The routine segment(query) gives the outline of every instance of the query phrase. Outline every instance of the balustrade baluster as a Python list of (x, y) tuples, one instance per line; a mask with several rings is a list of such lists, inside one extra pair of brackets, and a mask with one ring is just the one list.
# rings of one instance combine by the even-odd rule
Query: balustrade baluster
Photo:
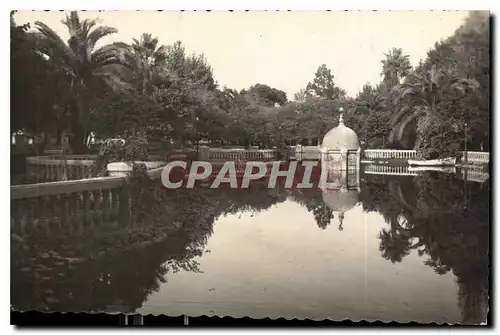
[(85, 172), (85, 167), (84, 165), (80, 165), (80, 174), (79, 179), (85, 179), (86, 171)]
[(42, 169), (44, 173), (44, 181), (51, 181), (50, 170), (50, 165), (44, 165), (42, 168)]
[(103, 212), (102, 218), (103, 216), (103, 222), (106, 223), (109, 221), (111, 209), (110, 192), (110, 190), (108, 189), (103, 189), (102, 192), (103, 204), (102, 208)]
[(65, 163), (61, 162), (56, 165), (56, 169), (57, 179), (55, 180), (59, 181), (63, 179), (62, 178), (64, 174), (63, 170), (64, 168), (64, 164)]
[(48, 166), (44, 165), (39, 165), (37, 168), (38, 173), (40, 177), (40, 181), (43, 182), (48, 180)]
[(76, 178), (74, 177), (75, 173), (75, 165), (68, 165), (67, 168), (67, 172), (68, 180), (75, 180)]
[(57, 181), (57, 178), (56, 169), (54, 164), (50, 164), (50, 181)]
[(112, 220), (116, 220), (118, 216), (119, 212), (119, 200), (118, 189), (112, 189), (111, 192), (111, 208), (110, 212), (111, 214)]
[(119, 215), (119, 222), (121, 227), (130, 227), (131, 221), (131, 200), (129, 190), (125, 188), (121, 188), (118, 193), (119, 203), (119, 209), (118, 207)]

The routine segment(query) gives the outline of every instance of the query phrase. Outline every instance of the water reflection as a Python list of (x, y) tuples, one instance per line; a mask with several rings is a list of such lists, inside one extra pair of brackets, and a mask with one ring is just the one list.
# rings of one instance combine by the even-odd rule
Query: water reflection
[[(192, 190), (166, 191), (155, 182), (143, 181), (130, 186), (131, 198), (130, 206), (117, 220), (79, 232), (55, 231), (43, 238), (36, 234), (15, 238), (12, 243), (11, 282), (11, 302), (14, 308), (21, 310), (134, 312), (155, 299), (163, 287), (168, 287), (168, 281), (179, 274), (198, 273), (198, 280), (225, 282), (223, 276), (232, 277), (227, 273), (204, 274), (203, 261), (211, 257), (207, 244), (210, 239), (216, 243), (232, 243), (222, 237), (236, 232), (217, 231), (217, 224), (227, 230), (229, 226), (218, 222), (225, 217), (233, 221), (241, 217), (260, 226), (266, 216), (256, 214), (274, 211), (281, 221), (293, 220), (290, 203), (297, 203), (308, 212), (325, 237), (321, 239), (312, 234), (303, 234), (309, 246), (307, 250), (295, 250), (305, 254), (304, 263), (309, 259), (311, 272), (310, 280), (314, 281), (314, 271), (324, 273), (326, 264), (318, 265), (306, 255), (328, 249), (328, 239), (350, 238), (349, 226), (361, 225), (359, 217), (348, 214), (360, 207), (366, 216), (372, 213), (382, 217), (386, 224), (377, 234), (378, 256), (411, 272), (416, 266), (413, 261), (404, 261), (414, 251), (424, 264), (434, 270), (436, 276), (452, 273), (458, 285), (458, 302), (462, 315), (460, 320), (448, 319), (439, 314), (442, 308), (427, 306), (432, 311), (422, 322), (442, 321), (449, 322), (479, 323), (485, 320), (488, 306), (489, 266), (489, 184), (465, 182), (454, 174), (421, 173), (416, 177), (403, 176), (364, 175), (360, 184), (326, 190), (285, 189), (281, 183), (274, 190), (258, 184), (244, 190), (196, 188)], [(322, 297), (324, 316), (337, 320), (342, 317), (368, 319), (370, 304), (360, 302), (347, 294), (342, 296), (342, 303), (353, 307), (346, 311), (333, 303), (338, 297)], [(269, 230), (272, 226), (268, 223), (269, 244), (287, 234), (285, 225), (279, 230)], [(365, 284), (368, 296), (384, 290), (384, 283)], [(224, 285), (234, 287), (234, 292), (249, 290), (246, 283), (233, 281)], [(397, 318), (389, 308), (373, 317), (388, 320)], [(302, 307), (282, 306), (281, 313), (291, 307), (290, 318), (295, 313), (309, 313)], [(278, 292), (269, 289), (267, 295), (279, 306)], [(164, 314), (166, 306), (149, 304), (149, 309)], [(417, 317), (411, 308), (402, 312), (409, 321)], [(358, 262), (347, 249), (345, 264)], [(188, 286), (186, 290), (196, 291), (196, 283), (175, 283)], [(346, 275), (339, 285), (345, 285), (355, 279)], [(321, 284), (318, 288), (309, 294), (321, 294)], [(248, 315), (252, 312), (242, 307), (242, 314)], [(350, 271), (339, 265), (336, 271)], [(242, 263), (250, 256), (241, 255)], [(361, 248), (355, 242), (351, 248)], [(301, 295), (290, 290), (289, 295)]]

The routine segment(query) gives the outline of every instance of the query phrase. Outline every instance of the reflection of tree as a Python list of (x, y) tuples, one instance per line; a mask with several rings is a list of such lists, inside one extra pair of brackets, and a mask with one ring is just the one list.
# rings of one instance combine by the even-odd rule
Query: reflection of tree
[(41, 239), (36, 235), (26, 238), (24, 243), (14, 243), (12, 253), (12, 305), (18, 310), (31, 310), (134, 312), (152, 292), (157, 291), (168, 274), (183, 271), (200, 272), (197, 258), (201, 256), (212, 231), (215, 218), (223, 214), (249, 210), (260, 211), (286, 199), (285, 194), (267, 189), (253, 188), (246, 190), (232, 190), (192, 189), (166, 190), (157, 183), (138, 173), (121, 192), (123, 203), (128, 203), (126, 196), (130, 196), (130, 206), (122, 207), (118, 225), (108, 221), (100, 226), (91, 227), (75, 235), (69, 235), (64, 231), (57, 231), (47, 238)]
[(398, 233), (398, 231), (394, 229), (387, 230), (383, 228), (379, 235), (380, 243), (379, 249), (381, 252), (383, 258), (389, 260), (393, 263), (398, 263), (402, 261), (405, 256), (409, 255), (410, 251), (410, 245), (408, 235)]
[(25, 252), (13, 250), (12, 258), (16, 260), (12, 266), (12, 305), (19, 310), (85, 311), (134, 312), (151, 293), (158, 291), (161, 283), (166, 281), (165, 277), (169, 272), (181, 269), (188, 271), (197, 271), (197, 264), (193, 257), (200, 255), (204, 246), (198, 242), (199, 238), (181, 231), (159, 243), (149, 245), (145, 247), (105, 256), (98, 259), (91, 259), (75, 262), (71, 259), (63, 257), (57, 253), (57, 247), (42, 253)]
[[(145, 183), (133, 191), (135, 198), (127, 212), (132, 215), (131, 223), (118, 228), (112, 223), (100, 225), (112, 227), (106, 230), (96, 227), (77, 235), (53, 234), (42, 239), (36, 235), (25, 239), (26, 243), (12, 243), (12, 304), (17, 310), (38, 309), (86, 311), (93, 310), (132, 312), (140, 306), (149, 294), (157, 290), (168, 274), (177, 271), (200, 271), (197, 259), (201, 255), (213, 228), (213, 221), (220, 215), (245, 211), (261, 211), (285, 200), (288, 193), (282, 190), (270, 190), (265, 187), (252, 187), (248, 189), (199, 189), (166, 190), (155, 184)], [(462, 310), (464, 323), (478, 323), (486, 318), (489, 280), (489, 188), (475, 184), (468, 184), (468, 206), (464, 207), (463, 182), (449, 174), (424, 174), (418, 177), (404, 180), (396, 178), (367, 178), (367, 183), (362, 187), (360, 196), (366, 211), (378, 210), (389, 225), (379, 233), (381, 256), (394, 263), (400, 262), (414, 249), (427, 258), (424, 262), (440, 275), (452, 271), (458, 283), (458, 300)], [(319, 227), (325, 229), (333, 217), (333, 212), (325, 205), (320, 190), (292, 190), (291, 194), (296, 201), (312, 212)], [(408, 221), (407, 225), (398, 221), (398, 217)], [(391, 180), (397, 187), (389, 187)]]
[(298, 203), (304, 206), (308, 211), (313, 213), (316, 222), (319, 228), (326, 229), (329, 224), (334, 217), (333, 212), (323, 201), (322, 194), (320, 190), (309, 190), (302, 192), (295, 189), (292, 193), (293, 199)]
[[(26, 243), (17, 243), (13, 245), (12, 256), (12, 303), (15, 308), (21, 310), (35, 309), (39, 310), (132, 312), (139, 307), (149, 294), (159, 289), (160, 283), (166, 281), (165, 276), (170, 272), (183, 271), (199, 271), (196, 257), (201, 256), (212, 229), (218, 202), (208, 194), (197, 191), (172, 193), (152, 184), (144, 183), (141, 187), (132, 186), (132, 207), (122, 211), (130, 214), (118, 217), (127, 222), (116, 225), (111, 222), (105, 222), (102, 226), (108, 225), (111, 229), (104, 230), (94, 227), (76, 235), (67, 235), (64, 231), (56, 232), (44, 240), (39, 239), (35, 236), (26, 238)], [(144, 187), (148, 192), (142, 193)], [(152, 197), (151, 194), (162, 195)]]
[(286, 193), (278, 189), (271, 189), (267, 188), (267, 184), (263, 185), (256, 185), (246, 189), (226, 189), (212, 190), (212, 193), (217, 194), (221, 197), (225, 198), (225, 207), (221, 211), (225, 214), (234, 214), (239, 212), (248, 211), (260, 212), (268, 209), (272, 206), (285, 201), (286, 199)]
[[(413, 179), (414, 185), (401, 184), (401, 192), (396, 192), (388, 187), (389, 179), (384, 183), (368, 183), (362, 191), (364, 210), (377, 209), (391, 226), (391, 230), (383, 229), (380, 233), (380, 249), (383, 257), (394, 262), (400, 262), (413, 249), (417, 249), (420, 256), (428, 255), (424, 263), (440, 275), (452, 271), (458, 283), (459, 301), (463, 316), (463, 323), (476, 324), (485, 320), (487, 311), (489, 276), (489, 189), (476, 183), (467, 184), (467, 194), (464, 198), (464, 182), (458, 179), (455, 175), (434, 173), (427, 173)], [(403, 229), (397, 221), (397, 214), (403, 212), (408, 221), (409, 229)], [(410, 246), (409, 239), (419, 240)], [(408, 209), (408, 205), (414, 208), (413, 212)], [(400, 199), (402, 193), (406, 199)]]

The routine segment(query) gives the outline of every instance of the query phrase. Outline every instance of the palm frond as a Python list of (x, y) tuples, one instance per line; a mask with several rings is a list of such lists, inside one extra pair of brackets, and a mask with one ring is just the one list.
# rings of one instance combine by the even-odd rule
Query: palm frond
[(395, 137), (396, 141), (401, 141), (403, 137), (405, 132), (407, 132), (407, 128), (410, 123), (424, 114), (425, 114), (423, 110), (418, 108), (416, 108), (414, 112), (414, 113), (408, 115), (403, 119), (400, 122), (397, 127), (393, 127), (395, 128), (391, 129), (395, 131)]
[(393, 128), (397, 126), (400, 121), (408, 116), (414, 112), (414, 108), (412, 106), (406, 105), (407, 106), (403, 106), (403, 107), (397, 114), (392, 117), (390, 124), (391, 128)]
[(91, 31), (88, 35), (87, 39), (88, 41), (88, 46), (90, 50), (93, 50), (100, 39), (106, 36), (113, 35), (111, 34), (115, 34), (119, 31), (115, 28), (106, 26), (99, 26)]
[(109, 63), (110, 59), (116, 60), (116, 63), (121, 63), (119, 62), (125, 63), (124, 60), (127, 53), (130, 52), (130, 47), (128, 44), (121, 42), (116, 42), (114, 43), (108, 44), (101, 47), (94, 51), (92, 55), (92, 62), (97, 65), (103, 63)]
[(79, 17), (77, 11), (71, 11), (69, 16), (67, 13), (65, 19), (60, 22), (65, 25), (68, 29), (70, 36), (76, 35), (78, 31), (80, 31), (81, 27)]
[(457, 78), (453, 80), (452, 80), (450, 84), (450, 88), (453, 90), (457, 89), (463, 92), (466, 89), (476, 90), (480, 88), (481, 87), (478, 81), (474, 79), (462, 78)]
[(99, 23), (99, 20), (97, 19), (88, 19), (84, 20), (81, 26), (81, 29), (80, 34), (86, 39), (87, 39), (89, 35), (91, 30)]
[(45, 47), (51, 48), (62, 56), (62, 55), (66, 55), (67, 57), (72, 58), (75, 56), (73, 52), (69, 47), (61, 38), (56, 32), (44, 23), (39, 21), (35, 21), (35, 26), (39, 33), (40, 40), (45, 43)]

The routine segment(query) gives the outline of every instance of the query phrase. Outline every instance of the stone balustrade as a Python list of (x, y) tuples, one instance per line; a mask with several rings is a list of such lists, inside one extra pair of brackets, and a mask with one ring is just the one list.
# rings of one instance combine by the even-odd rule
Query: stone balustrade
[[(55, 230), (63, 230), (73, 234), (87, 227), (94, 227), (98, 225), (121, 225), (130, 223), (126, 219), (129, 215), (131, 194), (122, 187), (126, 181), (126, 177), (100, 177), (88, 179), (73, 180), (24, 185), (11, 186), (11, 231), (21, 237), (27, 234), (34, 233), (47, 234)], [(154, 179), (159, 179), (164, 167), (148, 170), (148, 175)]]
[(68, 155), (65, 162), (61, 156), (38, 156), (26, 158), (27, 169), (26, 170), (28, 179), (43, 182), (58, 181), (62, 179), (66, 165), (66, 174), (67, 180), (73, 180), (91, 178), (91, 168), (96, 158), (96, 155)]
[(119, 190), (125, 180), (124, 178), (109, 177), (97, 178), (15, 186), (11, 186), (11, 231), (21, 236), (35, 232), (50, 233), (53, 229), (75, 231), (87, 226), (93, 226), (114, 220), (118, 217), (120, 208), (125, 200)]

